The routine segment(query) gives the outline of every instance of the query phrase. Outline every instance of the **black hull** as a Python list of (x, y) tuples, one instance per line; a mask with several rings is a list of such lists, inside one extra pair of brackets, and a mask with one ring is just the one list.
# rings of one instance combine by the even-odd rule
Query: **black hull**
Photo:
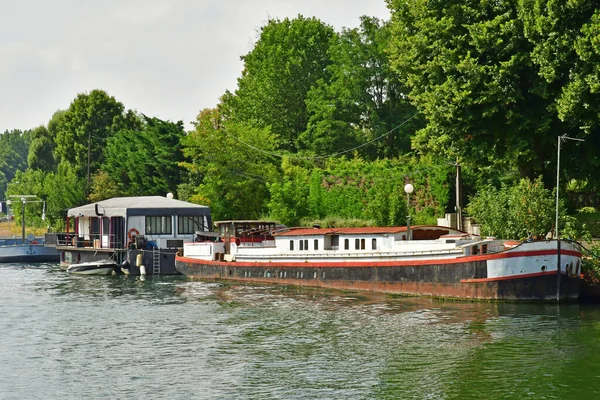
[(57, 263), (61, 260), (59, 255), (19, 255), (17, 256), (0, 256), (0, 263)]
[(402, 295), (412, 295), (475, 300), (512, 301), (578, 301), (580, 279), (561, 274), (559, 285), (557, 273), (538, 274), (529, 276), (494, 279), (487, 279), (486, 264), (485, 260), (456, 263), (446, 263), (412, 266), (329, 266), (325, 263), (306, 266), (306, 264), (246, 263), (207, 261), (178, 257), (175, 262), (177, 270), (191, 279), (228, 280), (274, 284), (332, 288), (344, 290), (358, 290), (391, 293)]

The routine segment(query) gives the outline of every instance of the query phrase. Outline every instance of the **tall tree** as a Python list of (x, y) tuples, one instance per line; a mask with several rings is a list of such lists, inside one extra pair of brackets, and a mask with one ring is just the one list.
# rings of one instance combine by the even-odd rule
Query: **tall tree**
[(419, 131), (413, 143), (420, 151), (446, 156), (450, 161), (458, 157), (477, 165), (486, 165), (500, 162), (506, 167), (517, 167), (523, 176), (533, 177), (541, 172), (550, 175), (552, 168), (547, 162), (548, 154), (555, 153), (556, 132), (564, 132), (565, 125), (548, 108), (553, 101), (543, 94), (544, 83), (534, 67), (530, 56), (533, 46), (524, 35), (523, 24), (518, 17), (516, 2), (508, 1), (452, 0), (448, 1), (410, 0), (389, 0), (393, 21), (392, 64), (400, 74), (407, 76), (413, 102), (427, 119), (427, 126)]
[(519, 15), (524, 24), (525, 36), (533, 45), (531, 57), (544, 83), (542, 87), (544, 95), (553, 101), (549, 107), (565, 125), (565, 129), (552, 135), (556, 142), (556, 135), (565, 133), (574, 137), (585, 138), (586, 142), (584, 146), (569, 145), (568, 151), (563, 153), (562, 168), (568, 177), (589, 180), (588, 189), (595, 195), (600, 187), (600, 79), (600, 43), (597, 36), (600, 31), (600, 10), (596, 1), (519, 0)]
[(100, 166), (103, 160), (103, 150), (109, 137), (122, 129), (135, 127), (137, 121), (132, 113), (125, 113), (123, 104), (119, 102), (102, 90), (94, 90), (89, 93), (79, 93), (61, 119), (56, 138), (56, 154), (61, 161), (67, 161), (77, 168), (79, 176), (86, 178), (88, 191), (90, 186), (90, 177)]
[[(231, 121), (224, 121), (216, 109), (206, 109), (199, 114), (195, 129), (183, 139), (183, 152), (188, 160), (182, 164), (193, 176), (193, 180), (200, 183), (189, 200), (209, 205), (215, 220), (223, 219), (258, 218), (266, 211), (269, 198), (267, 183), (275, 179), (276, 171), (275, 160), (267, 155), (276, 149), (276, 139), (267, 128), (262, 129)], [(189, 187), (185, 191), (189, 193)]]
[(362, 17), (360, 28), (344, 29), (337, 39), (333, 39), (329, 52), (331, 63), (327, 68), (329, 79), (321, 79), (318, 85), (309, 92), (307, 106), (310, 117), (307, 131), (301, 135), (301, 145), (319, 154), (332, 154), (372, 140), (385, 135), (382, 139), (376, 141), (370, 146), (362, 146), (360, 153), (373, 159), (379, 156), (395, 156), (400, 152), (410, 151), (410, 136), (418, 126), (417, 119), (397, 129), (393, 129), (416, 113), (416, 109), (409, 102), (407, 96), (408, 90), (395, 72), (391, 70), (388, 58), (388, 47), (391, 36), (388, 23), (383, 23), (376, 18)]
[[(108, 139), (104, 154), (104, 161), (101, 169), (110, 176), (110, 181), (116, 184), (120, 193), (131, 196), (140, 195), (164, 195), (168, 192), (175, 192), (181, 181), (181, 169), (178, 164), (183, 161), (183, 156), (180, 143), (185, 134), (182, 121), (175, 123), (154, 118), (143, 116), (144, 124), (142, 130), (123, 129)], [(101, 173), (95, 177), (100, 180), (105, 178)]]
[(24, 132), (20, 130), (6, 131), (0, 135), (0, 196), (2, 198), (7, 188), (6, 184), (12, 180), (18, 171), (25, 171), (27, 168), (27, 158), (29, 147), (31, 140), (31, 131)]
[(223, 97), (225, 113), (239, 122), (262, 128), (270, 127), (272, 133), (280, 138), (282, 149), (293, 150), (297, 149), (297, 137), (307, 128), (308, 118), (305, 102), (308, 93), (318, 80), (325, 75), (329, 59), (327, 52), (331, 38), (335, 35), (333, 28), (314, 18), (305, 18), (299, 15), (296, 19), (272, 20), (261, 28), (259, 38), (251, 52), (242, 57), (244, 64), (244, 71), (238, 81), (238, 88), (234, 94), (228, 93)]
[(40, 126), (32, 130), (32, 137), (27, 159), (28, 168), (33, 169), (39, 169), (45, 171), (53, 171), (55, 168), (54, 152), (55, 142), (48, 129), (44, 126)]

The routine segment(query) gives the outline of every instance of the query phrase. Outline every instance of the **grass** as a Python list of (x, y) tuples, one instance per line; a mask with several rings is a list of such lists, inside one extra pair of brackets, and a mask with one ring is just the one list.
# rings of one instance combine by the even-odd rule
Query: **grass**
[[(22, 227), (14, 221), (4, 221), (0, 222), (0, 237), (4, 236), (13, 237), (11, 236), (21, 237), (22, 233)], [(34, 234), (36, 236), (43, 236), (47, 232), (46, 228), (41, 228), (29, 226), (25, 226), (25, 233), (26, 235), (30, 233)]]

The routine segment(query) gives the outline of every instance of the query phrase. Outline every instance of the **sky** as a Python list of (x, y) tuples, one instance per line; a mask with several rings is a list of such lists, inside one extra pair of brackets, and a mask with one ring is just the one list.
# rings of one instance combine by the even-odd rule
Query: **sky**
[(53, 0), (0, 0), (0, 132), (15, 129), (30, 129), (47, 124), (55, 111), (68, 108), (77, 94), (101, 88), (129, 109), (164, 120), (183, 121), (188, 130), (200, 110), (215, 107), (226, 90), (235, 91), (243, 67), (240, 57), (251, 51), (258, 37), (259, 29), (270, 19), (294, 18), (298, 16), (315, 17), (339, 31), (344, 27), (355, 28), (360, 24), (359, 16), (366, 15), (388, 20), (390, 15), (384, 0)]

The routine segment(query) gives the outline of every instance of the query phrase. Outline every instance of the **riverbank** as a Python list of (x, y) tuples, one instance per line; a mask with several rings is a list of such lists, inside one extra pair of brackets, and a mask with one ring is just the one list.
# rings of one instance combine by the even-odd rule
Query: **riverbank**
[[(14, 236), (17, 237), (21, 237), (22, 233), (22, 227), (14, 220), (9, 221), (0, 221), (0, 237), (10, 237)], [(36, 236), (42, 236), (48, 231), (44, 228), (28, 227), (26, 225), (26, 235), (30, 233), (34, 234)]]

